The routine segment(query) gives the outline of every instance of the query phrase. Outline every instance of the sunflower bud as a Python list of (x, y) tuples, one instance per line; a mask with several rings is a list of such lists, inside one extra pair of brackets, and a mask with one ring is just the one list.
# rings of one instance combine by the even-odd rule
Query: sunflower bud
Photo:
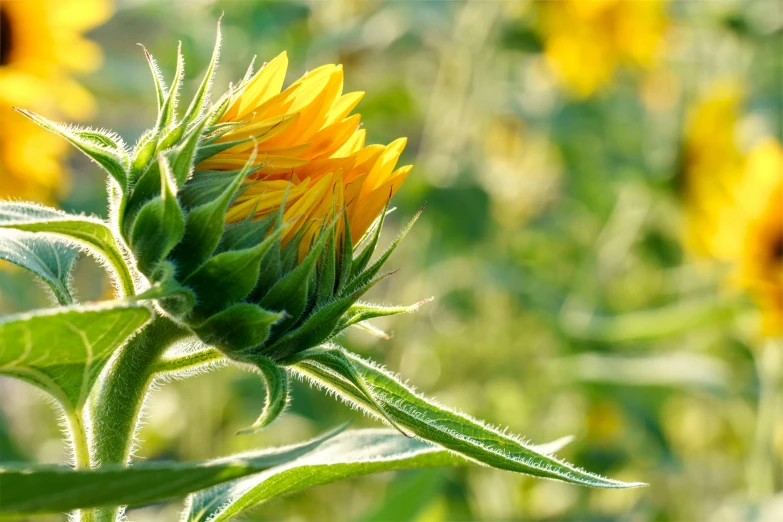
[[(176, 101), (184, 66), (180, 55), (174, 80), (166, 93), (156, 63), (147, 52), (158, 94), (159, 114), (155, 126), (144, 134), (129, 156), (128, 187), (119, 206), (118, 227), (134, 255), (139, 271), (155, 283), (163, 279), (192, 293), (196, 299), (160, 299), (161, 307), (191, 328), (202, 340), (238, 360), (249, 361), (261, 356), (277, 363), (325, 342), (355, 323), (357, 300), (383, 277), (381, 267), (402, 236), (376, 262), (370, 263), (390, 200), (412, 167), (394, 168), (406, 142), (403, 138), (388, 145), (365, 145), (365, 131), (358, 128), (360, 116), (349, 114), (362, 98), (362, 93), (343, 94), (343, 67), (328, 65), (316, 68), (283, 90), (288, 57), (283, 53), (254, 74), (250, 71), (240, 85), (226, 93), (211, 107), (207, 101), (218, 54), (217, 46), (205, 78), (182, 120), (176, 113)], [(363, 238), (367, 246), (356, 251)]]

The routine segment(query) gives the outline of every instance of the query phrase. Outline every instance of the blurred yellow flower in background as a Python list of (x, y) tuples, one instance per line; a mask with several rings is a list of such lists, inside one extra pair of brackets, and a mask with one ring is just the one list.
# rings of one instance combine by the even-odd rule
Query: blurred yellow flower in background
[(311, 239), (319, 232), (324, 221), (346, 208), (354, 241), (362, 236), (406, 178), (411, 166), (394, 169), (407, 140), (403, 137), (387, 145), (365, 145), (366, 130), (359, 128), (360, 114), (349, 115), (364, 95), (360, 92), (343, 94), (343, 70), (341, 65), (326, 65), (313, 69), (281, 92), (288, 64), (287, 56), (284, 52), (263, 67), (238, 95), (221, 119), (221, 123), (238, 122), (244, 123), (220, 138), (219, 142), (231, 142), (248, 138), (254, 138), (210, 157), (197, 167), (203, 170), (234, 170), (242, 167), (249, 159), (254, 147), (257, 153), (255, 164), (261, 167), (251, 175), (247, 188), (236, 200), (227, 214), (228, 222), (239, 221), (253, 213), (255, 219), (262, 219), (286, 204), (284, 220), (293, 221), (282, 242), (287, 243), (304, 228), (299, 254), (304, 255), (309, 248)]
[(687, 227), (685, 232), (687, 245), (697, 253), (730, 263), (736, 269), (732, 280), (753, 295), (762, 309), (762, 332), (769, 335), (783, 334), (783, 150), (776, 139), (768, 137), (757, 140), (746, 153), (738, 146), (737, 135), (742, 95), (738, 87), (723, 85), (714, 89), (691, 114), (685, 137), (684, 180)]
[(543, 1), (539, 3), (538, 29), (543, 38), (546, 58), (561, 84), (576, 97), (587, 98), (610, 82), (619, 66), (628, 65), (646, 68), (654, 64), (667, 24), (664, 0), (563, 0), (559, 1)]
[(60, 195), (67, 185), (65, 168), (62, 163), (68, 145), (61, 140), (36, 126), (12, 110), (12, 106), (20, 106), (42, 112), (60, 115), (70, 120), (84, 120), (94, 112), (94, 99), (71, 75), (93, 71), (100, 65), (102, 58), (101, 50), (96, 44), (84, 38), (83, 33), (108, 19), (112, 11), (111, 0), (3, 0), (0, 4), (0, 197), (22, 198), (48, 202)]

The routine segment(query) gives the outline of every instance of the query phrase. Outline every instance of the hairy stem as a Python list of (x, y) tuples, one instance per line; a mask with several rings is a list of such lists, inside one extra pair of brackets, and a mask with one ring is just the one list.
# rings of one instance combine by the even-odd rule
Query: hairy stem
[(197, 369), (226, 359), (224, 355), (216, 349), (212, 348), (207, 348), (170, 358), (161, 358), (157, 363), (152, 366), (151, 371), (154, 373), (168, 373), (188, 371)]
[[(74, 461), (73, 463), (76, 470), (81, 470), (90, 469), (90, 463), (89, 444), (81, 416), (75, 411), (65, 411), (65, 418), (71, 438), (71, 443)], [(94, 522), (94, 514), (92, 510), (84, 510), (75, 512), (71, 520), (82, 522)]]
[[(106, 464), (128, 464), (143, 402), (153, 378), (152, 367), (166, 348), (176, 341), (188, 335), (188, 331), (167, 318), (159, 316), (125, 346), (119, 354), (113, 358), (99, 385), (99, 389), (92, 407), (91, 416), (92, 466), (96, 467)], [(116, 517), (117, 509), (101, 509), (96, 511), (95, 521), (113, 521)]]

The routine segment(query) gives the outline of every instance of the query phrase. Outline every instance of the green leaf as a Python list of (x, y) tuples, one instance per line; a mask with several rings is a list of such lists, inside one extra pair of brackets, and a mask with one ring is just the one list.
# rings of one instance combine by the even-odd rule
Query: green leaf
[(165, 258), (184, 236), (185, 224), (185, 217), (177, 201), (175, 193), (176, 187), (171, 170), (165, 157), (161, 154), (158, 159), (161, 170), (161, 192), (160, 196), (146, 203), (141, 209), (133, 224), (130, 242), (130, 246), (134, 253), (140, 270), (145, 274), (150, 274), (156, 265)]
[(0, 373), (25, 380), (45, 390), (69, 410), (78, 410), (84, 403), (94, 383), (105, 364), (114, 352), (120, 346), (152, 317), (152, 311), (143, 305), (118, 302), (112, 302), (103, 305), (66, 307), (4, 317), (0, 323)]
[(309, 441), (279, 448), (250, 452), (208, 461), (187, 463), (138, 463), (129, 468), (111, 465), (88, 471), (74, 471), (64, 467), (45, 466), (27, 467), (6, 467), (0, 471), (0, 519), (17, 519), (32, 515), (57, 513), (93, 507), (105, 507), (123, 505), (136, 506), (169, 499), (285, 464), (312, 451), (344, 429), (345, 425)]
[[(610, 488), (642, 487), (644, 483), (628, 483), (610, 479), (583, 470), (545, 454), (516, 437), (508, 435), (473, 418), (449, 409), (419, 395), (398, 380), (395, 376), (375, 365), (353, 354), (345, 353), (387, 414), (394, 418), (397, 423), (421, 438), (435, 443), (480, 463), (496, 468), (593, 487)], [(334, 392), (350, 404), (358, 406), (375, 415), (380, 415), (374, 406), (364, 397), (364, 393), (345, 378), (315, 363), (304, 361), (290, 367), (316, 384)]]
[(235, 519), (250, 509), (268, 500), (315, 486), (329, 483), (348, 478), (383, 472), (405, 469), (463, 465), (470, 461), (422, 440), (407, 438), (394, 431), (386, 429), (364, 429), (347, 431), (322, 444), (318, 449), (290, 463), (241, 480), (231, 482), (191, 495), (188, 499), (185, 512), (181, 520), (188, 522), (223, 522)]
[(288, 377), (285, 369), (264, 356), (258, 355), (251, 355), (246, 357), (246, 361), (259, 370), (264, 380), (266, 391), (265, 405), (258, 419), (249, 427), (238, 432), (238, 434), (252, 434), (261, 430), (278, 418), (288, 404), (289, 394), (289, 386)]
[(126, 150), (116, 135), (106, 133), (90, 129), (82, 130), (55, 123), (28, 110), (17, 108), (18, 111), (43, 128), (64, 138), (106, 170), (109, 174), (119, 185), (124, 195), (128, 188), (128, 184), (130, 161)]
[(0, 231), (0, 259), (13, 263), (30, 271), (43, 280), (53, 293), (58, 302), (62, 305), (68, 305), (74, 303), (69, 286), (72, 270), (80, 252), (56, 237), (26, 233), (8, 229)]
[(82, 245), (93, 253), (106, 260), (114, 270), (123, 291), (125, 295), (132, 295), (135, 291), (132, 277), (110, 228), (103, 221), (93, 218), (69, 214), (47, 207), (31, 203), (15, 202), (1, 202), (0, 207), (0, 229), (13, 229), (31, 232), (41, 232), (64, 236)]
[(346, 354), (345, 350), (337, 346), (324, 346), (306, 350), (297, 354), (286, 362), (286, 364), (295, 364), (299, 362), (305, 362), (310, 365), (316, 365), (340, 377), (352, 385), (361, 395), (364, 400), (393, 427), (404, 435), (410, 437), (387, 411), (384, 405), (378, 401), (373, 391), (369, 388), (362, 375), (360, 375), (352, 361)]

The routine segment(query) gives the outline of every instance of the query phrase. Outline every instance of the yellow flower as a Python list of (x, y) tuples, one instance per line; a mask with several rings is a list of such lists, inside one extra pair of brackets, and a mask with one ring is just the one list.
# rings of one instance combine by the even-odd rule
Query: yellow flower
[(15, 105), (53, 114), (60, 114), (71, 119), (85, 119), (94, 111), (94, 101), (89, 92), (73, 79), (72, 74), (93, 71), (101, 62), (100, 47), (82, 37), (82, 33), (106, 20), (111, 12), (111, 0), (5, 0), (0, 3), (0, 197), (10, 197), (48, 201), (64, 188), (65, 182), (62, 162), (67, 146), (11, 109)]
[(735, 269), (733, 282), (752, 293), (762, 310), (762, 332), (768, 335), (783, 333), (783, 149), (775, 138), (766, 138), (758, 142), (745, 154), (736, 142), (741, 94), (735, 86), (717, 87), (691, 115), (685, 142), (685, 171), (684, 182), (687, 226), (686, 242), (690, 248), (699, 254), (730, 263)]
[(633, 65), (644, 68), (653, 64), (660, 46), (662, 37), (667, 25), (663, 0), (562, 0), (558, 1), (544, 1), (539, 4), (539, 30), (544, 40), (546, 58), (561, 83), (575, 96), (585, 98), (593, 94), (611, 81), (617, 68), (622, 65)]
[(407, 140), (403, 137), (387, 145), (365, 145), (365, 131), (359, 128), (360, 114), (349, 115), (364, 95), (360, 92), (343, 93), (343, 66), (324, 65), (306, 74), (281, 92), (288, 63), (287, 55), (283, 53), (264, 66), (237, 95), (221, 119), (221, 123), (242, 123), (219, 140), (223, 143), (253, 137), (253, 140), (234, 146), (207, 159), (197, 167), (202, 170), (235, 170), (245, 165), (255, 147), (257, 171), (251, 175), (246, 189), (235, 201), (227, 214), (227, 222), (241, 221), (253, 213), (254, 219), (262, 219), (286, 204), (284, 220), (291, 223), (284, 237), (285, 244), (304, 228), (299, 255), (304, 255), (324, 221), (346, 209), (353, 240), (359, 240), (406, 178), (411, 166), (394, 168)]
[(769, 336), (783, 333), (783, 150), (778, 142), (773, 139), (768, 139), (756, 146), (751, 152), (748, 158), (745, 175), (748, 182), (742, 189), (748, 205), (748, 220), (744, 232), (740, 266), (739, 282), (753, 293), (763, 311), (762, 322), (762, 331)]

